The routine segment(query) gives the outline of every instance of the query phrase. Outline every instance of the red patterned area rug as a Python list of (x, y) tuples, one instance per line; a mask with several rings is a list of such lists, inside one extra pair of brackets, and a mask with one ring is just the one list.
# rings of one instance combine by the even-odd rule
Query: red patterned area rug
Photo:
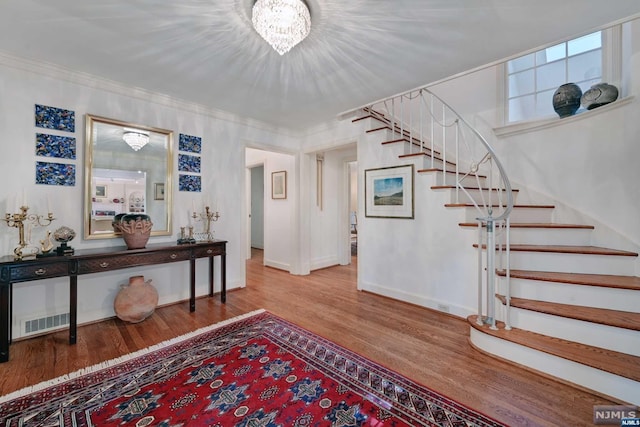
[(0, 398), (0, 426), (152, 426), (272, 427), (279, 426), (497, 426), (501, 424), (340, 346), (263, 310), (259, 310), (110, 362), (91, 368)]

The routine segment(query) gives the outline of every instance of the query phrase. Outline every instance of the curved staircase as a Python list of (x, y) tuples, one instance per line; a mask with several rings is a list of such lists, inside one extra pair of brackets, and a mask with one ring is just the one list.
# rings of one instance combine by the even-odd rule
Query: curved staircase
[[(588, 389), (613, 400), (640, 405), (640, 277), (635, 276), (637, 252), (592, 246), (594, 226), (586, 224), (569, 224), (553, 221), (555, 206), (529, 200), (515, 202), (510, 218), (510, 279), (506, 281), (507, 271), (498, 267), (496, 272), (498, 277), (495, 298), (502, 308), (496, 330), (478, 319), (477, 315), (469, 315), (470, 344), (479, 351)], [(418, 167), (417, 174), (438, 174), (443, 185), (431, 186), (430, 191), (452, 191), (452, 202), (444, 205), (445, 209), (464, 210), (467, 221), (459, 223), (461, 230), (477, 230), (477, 201), (470, 186), (462, 197), (453, 197), (456, 186), (455, 163), (442, 157), (437, 149), (424, 149), (424, 144), (403, 130), (398, 131), (398, 125), (369, 109), (363, 109), (364, 114), (353, 122), (371, 118), (371, 127), (367, 132), (380, 132), (383, 147), (403, 147), (392, 151), (399, 159), (408, 162), (426, 162), (423, 168)], [(498, 251), (502, 250), (506, 242), (504, 233), (495, 232)], [(510, 294), (509, 328), (505, 328), (507, 298)], [(512, 189), (514, 198), (518, 196), (518, 189)], [(414, 153), (416, 144), (423, 148)], [(511, 282), (509, 293), (505, 287)]]

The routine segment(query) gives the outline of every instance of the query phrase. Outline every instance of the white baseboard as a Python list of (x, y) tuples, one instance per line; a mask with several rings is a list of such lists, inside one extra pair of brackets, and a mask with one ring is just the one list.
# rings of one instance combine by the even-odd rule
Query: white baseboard
[(310, 267), (311, 271), (329, 267), (341, 264), (336, 256), (329, 256), (327, 257), (311, 260)]
[(289, 272), (290, 270), (290, 265), (288, 264), (275, 261), (267, 259), (264, 259), (264, 265), (270, 267), (282, 270)]
[(370, 283), (359, 281), (357, 289), (366, 291), (413, 304), (421, 306), (438, 311), (451, 314), (466, 319), (469, 315), (476, 314), (476, 311), (470, 308), (457, 305), (452, 305), (448, 302), (442, 301), (421, 295), (382, 286)]

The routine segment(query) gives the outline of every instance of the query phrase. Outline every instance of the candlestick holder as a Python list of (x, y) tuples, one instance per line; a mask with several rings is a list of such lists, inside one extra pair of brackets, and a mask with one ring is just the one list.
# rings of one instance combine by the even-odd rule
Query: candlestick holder
[(194, 237), (193, 236), (193, 226), (189, 226), (188, 229), (188, 235), (185, 234), (185, 227), (183, 226), (184, 227), (180, 227), (181, 233), (180, 231), (180, 236), (177, 241), (177, 244), (187, 244), (196, 243), (196, 241)]
[(205, 231), (201, 233), (196, 233), (197, 239), (195, 240), (206, 241), (213, 241), (214, 239), (213, 231), (211, 229), (211, 222), (219, 219), (220, 215), (218, 211), (215, 212), (211, 211), (209, 206), (205, 206), (205, 212), (198, 214), (195, 211), (192, 216), (195, 221), (206, 221), (205, 226)]
[(35, 258), (39, 250), (39, 248), (35, 246), (30, 246), (30, 236), (25, 240), (25, 226), (36, 227), (40, 226), (45, 227), (51, 224), (51, 222), (55, 219), (52, 212), (49, 212), (46, 217), (42, 215), (32, 214), (28, 214), (29, 206), (21, 206), (19, 213), (6, 213), (4, 220), (9, 227), (13, 227), (18, 229), (19, 239), (19, 243), (14, 250), (14, 260), (25, 260)]

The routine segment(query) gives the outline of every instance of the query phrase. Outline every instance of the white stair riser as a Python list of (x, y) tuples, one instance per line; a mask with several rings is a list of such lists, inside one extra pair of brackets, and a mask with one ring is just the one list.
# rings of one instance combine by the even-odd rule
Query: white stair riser
[(510, 216), (511, 222), (534, 223), (536, 222), (541, 223), (548, 223), (552, 222), (553, 208), (514, 208), (512, 211)]
[[(553, 208), (514, 208), (511, 213), (510, 217), (512, 223), (548, 223), (552, 222), (552, 216)], [(476, 208), (470, 207), (466, 207), (464, 208), (455, 208), (458, 209), (465, 209), (466, 222), (474, 222), (478, 216)], [(501, 211), (501, 207), (497, 206), (494, 208), (496, 212)]]
[(509, 360), (547, 374), (599, 392), (605, 395), (614, 397), (622, 401), (640, 405), (640, 395), (637, 391), (640, 387), (640, 383), (635, 381), (602, 371), (542, 352), (530, 349), (508, 341), (488, 335), (471, 328), (470, 335), (470, 341), (477, 348), (506, 360)]
[[(511, 325), (516, 328), (523, 329), (548, 336), (560, 338), (571, 341), (611, 350), (636, 356), (640, 356), (640, 331), (636, 331), (573, 319), (517, 308), (511, 306)], [(500, 304), (501, 316), (504, 316), (504, 305)]]
[[(464, 191), (461, 189), (443, 189), (443, 191), (450, 191), (450, 203), (473, 203), (474, 201), (481, 206), (490, 202), (495, 205), (499, 200), (503, 201), (502, 205), (506, 204), (506, 194), (500, 194), (496, 191), (492, 191), (468, 190)], [(517, 199), (517, 192), (513, 192), (514, 204)]]
[[(523, 228), (511, 227), (510, 232), (510, 239), (512, 244), (553, 245), (562, 245), (587, 246), (591, 244), (592, 230), (588, 229), (544, 228)], [(506, 242), (506, 234), (502, 232), (496, 234), (496, 242)]]
[[(458, 181), (464, 186), (485, 186), (486, 182), (486, 178), (482, 177), (477, 177), (470, 175), (466, 176), (460, 172), (456, 178), (456, 174), (452, 173), (448, 173), (444, 174), (441, 172), (436, 172), (436, 185), (456, 185)], [(443, 174), (444, 176), (444, 182), (443, 179)]]
[[(633, 290), (571, 284), (523, 279), (517, 278), (511, 278), (511, 296), (525, 299), (591, 307), (632, 312), (640, 312), (640, 292)], [(498, 293), (506, 295), (506, 278), (498, 275)]]
[[(562, 245), (583, 246), (590, 245), (591, 241), (591, 234), (592, 230), (588, 229), (546, 228), (520, 228), (513, 225), (510, 229), (510, 238), (511, 244), (551, 245)], [(506, 230), (498, 228), (496, 228), (494, 238), (496, 243), (506, 244)], [(464, 226), (464, 229), (477, 233), (477, 227)]]
[(634, 275), (635, 271), (634, 264), (637, 257), (576, 254), (554, 253), (519, 251), (511, 251), (511, 268), (524, 270), (562, 272), (592, 274)]

